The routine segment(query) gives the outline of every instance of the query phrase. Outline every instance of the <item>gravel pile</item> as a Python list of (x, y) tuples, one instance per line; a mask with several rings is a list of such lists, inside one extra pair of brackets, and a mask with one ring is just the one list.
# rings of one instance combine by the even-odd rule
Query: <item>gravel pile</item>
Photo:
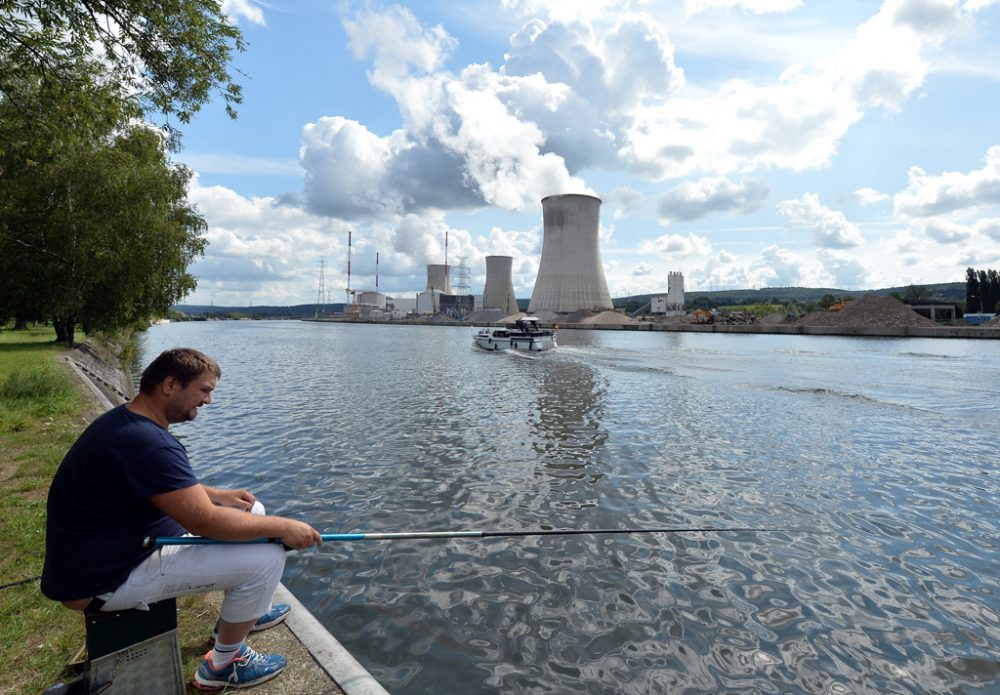
[(990, 328), (995, 328), (1000, 329), (1000, 313), (994, 317), (994, 318), (987, 322), (981, 325), (981, 327)]
[(797, 325), (814, 326), (877, 327), (931, 327), (938, 326), (935, 322), (918, 314), (892, 296), (879, 297), (872, 295), (866, 295), (860, 299), (851, 302), (838, 312), (823, 311), (810, 313), (798, 321)]

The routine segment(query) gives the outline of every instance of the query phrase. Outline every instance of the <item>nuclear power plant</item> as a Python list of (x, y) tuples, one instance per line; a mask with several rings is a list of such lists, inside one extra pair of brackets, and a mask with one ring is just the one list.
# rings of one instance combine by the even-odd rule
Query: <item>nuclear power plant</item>
[(543, 245), (539, 268), (528, 310), (531, 313), (546, 311), (558, 313), (614, 310), (603, 269), (599, 245), (599, 209), (602, 201), (594, 196), (579, 194), (563, 194), (543, 197)]
[[(622, 314), (616, 318), (602, 263), (599, 234), (601, 198), (586, 194), (560, 194), (542, 197), (543, 235), (540, 262), (528, 309), (544, 321), (555, 321), (568, 318), (575, 323), (610, 323), (630, 320)], [(490, 255), (485, 257), (486, 267), (483, 295), (467, 295), (469, 271), (461, 257), (453, 284), (447, 254), (448, 244), (445, 234), (445, 264), (428, 264), (426, 289), (411, 297), (388, 297), (378, 293), (378, 254), (376, 254), (376, 292), (362, 292), (359, 304), (352, 289), (348, 289), (349, 301), (343, 312), (358, 314), (357, 307), (363, 307), (365, 316), (385, 315), (390, 319), (409, 317), (435, 320), (449, 319), (512, 322), (520, 316), (512, 276), (513, 260), (511, 256)], [(671, 274), (669, 291), (663, 302), (673, 308), (683, 302), (683, 282), (679, 275)], [(350, 285), (350, 238), (348, 234), (348, 285)]]
[(483, 296), (482, 305), (484, 310), (499, 309), (504, 316), (508, 316), (517, 312), (518, 308), (512, 280), (512, 256), (486, 256), (486, 278)]

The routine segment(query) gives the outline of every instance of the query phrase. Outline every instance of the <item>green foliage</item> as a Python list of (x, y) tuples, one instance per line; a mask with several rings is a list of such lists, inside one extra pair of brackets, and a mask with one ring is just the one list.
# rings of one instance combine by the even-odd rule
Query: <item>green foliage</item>
[[(141, 109), (176, 116), (184, 124), (215, 94), (221, 95), (231, 117), (235, 117), (234, 107), (243, 101), (240, 87), (232, 82), (228, 67), (233, 51), (245, 50), (241, 32), (228, 22), (217, 0), (8, 0), (0, 3), (0, 91), (6, 99), (21, 105), (19, 83), (38, 79), (71, 87), (77, 83), (79, 60), (93, 60), (103, 64), (107, 82), (120, 86), (122, 95)], [(45, 112), (29, 109), (39, 116)]]
[(970, 267), (966, 270), (966, 293), (965, 312), (970, 313), (997, 313), (1000, 309), (1000, 272), (993, 269), (978, 271)]
[(692, 311), (696, 309), (709, 310), (718, 306), (717, 302), (710, 298), (705, 296), (699, 296), (685, 303), (685, 310)]
[(88, 65), (82, 65), (80, 75), (96, 105), (92, 111), (77, 111), (77, 92), (56, 84), (39, 83), (21, 93), (39, 107), (66, 115), (66, 125), (53, 145), (53, 132), (34, 129), (14, 103), (0, 101), (0, 141), (11, 144), (0, 152), (0, 165), (5, 185), (0, 188), (0, 275), (10, 280), (0, 285), (0, 318), (55, 319), (57, 338), (71, 344), (77, 321), (87, 330), (113, 330), (142, 324), (151, 314), (160, 315), (195, 287), (195, 279), (185, 271), (190, 262), (204, 251), (204, 220), (185, 199), (190, 173), (185, 167), (170, 165), (160, 133), (142, 125), (118, 126), (129, 113), (117, 108), (114, 90), (98, 84)]
[(922, 286), (908, 285), (901, 299), (904, 303), (911, 304), (918, 304), (922, 302), (928, 301), (931, 297), (930, 293), (926, 287)]

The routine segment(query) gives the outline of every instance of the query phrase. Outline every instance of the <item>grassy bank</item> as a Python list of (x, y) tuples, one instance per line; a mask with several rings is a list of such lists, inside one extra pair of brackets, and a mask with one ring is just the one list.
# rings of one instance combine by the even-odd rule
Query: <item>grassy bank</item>
[[(38, 693), (68, 675), (66, 665), (84, 644), (83, 616), (41, 596), (38, 579), (43, 565), (47, 491), (53, 475), (67, 449), (99, 410), (86, 388), (58, 358), (64, 348), (53, 343), (52, 328), (21, 331), (0, 330), (0, 588), (0, 647), (0, 693)], [(182, 655), (186, 663), (186, 673), (190, 674), (202, 653), (216, 613), (204, 597), (191, 597), (179, 600)]]

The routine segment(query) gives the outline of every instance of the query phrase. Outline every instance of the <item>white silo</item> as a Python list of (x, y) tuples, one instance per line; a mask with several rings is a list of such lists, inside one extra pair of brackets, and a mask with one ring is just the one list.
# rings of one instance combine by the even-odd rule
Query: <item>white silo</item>
[(483, 296), (483, 309), (500, 309), (505, 317), (518, 312), (518, 309), (512, 281), (512, 256), (486, 256), (486, 278)]
[(445, 264), (429, 264), (427, 267), (427, 290), (438, 290), (445, 294), (450, 294), (449, 266)]
[(599, 245), (599, 211), (601, 200), (593, 196), (581, 194), (564, 194), (543, 197), (543, 246), (539, 269), (529, 306), (529, 313), (544, 311), (567, 313), (583, 310), (612, 310), (613, 306), (603, 270)]

